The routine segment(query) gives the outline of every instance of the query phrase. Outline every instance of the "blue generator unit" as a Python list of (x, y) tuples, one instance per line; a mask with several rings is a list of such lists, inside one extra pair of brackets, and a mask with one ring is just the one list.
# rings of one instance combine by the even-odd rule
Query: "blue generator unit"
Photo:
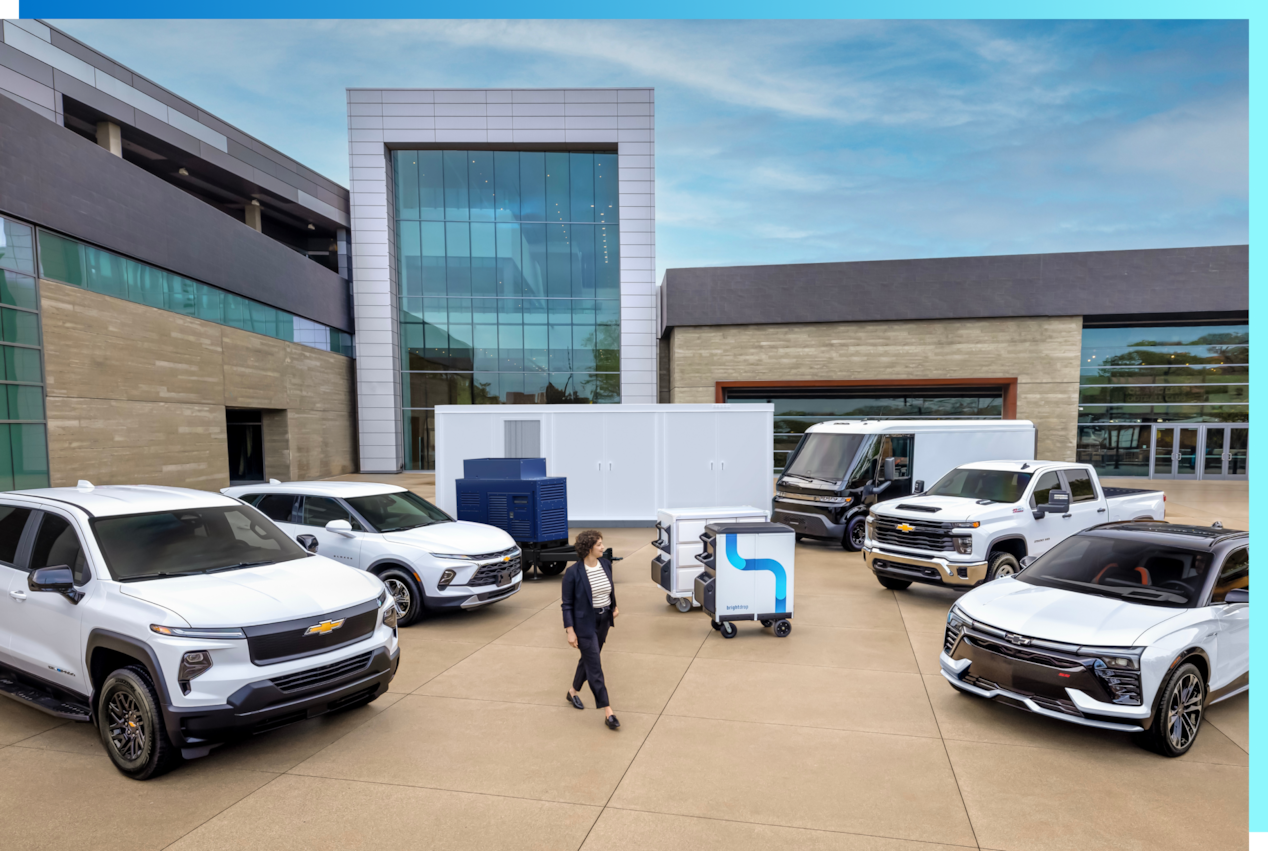
[(568, 544), (568, 522), (566, 477), (547, 477), (545, 458), (487, 458), (464, 460), (464, 477), (455, 481), (459, 520), (488, 524), (506, 531), (521, 548), (525, 569), (536, 566), (540, 572), (549, 575), (560, 573), (575, 556)]

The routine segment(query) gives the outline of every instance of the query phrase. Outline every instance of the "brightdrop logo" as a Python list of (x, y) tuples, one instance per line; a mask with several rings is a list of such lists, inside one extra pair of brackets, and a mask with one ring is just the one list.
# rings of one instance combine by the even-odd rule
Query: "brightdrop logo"
[(726, 607), (726, 611), (747, 610), (749, 607), (746, 605), (731, 605)]

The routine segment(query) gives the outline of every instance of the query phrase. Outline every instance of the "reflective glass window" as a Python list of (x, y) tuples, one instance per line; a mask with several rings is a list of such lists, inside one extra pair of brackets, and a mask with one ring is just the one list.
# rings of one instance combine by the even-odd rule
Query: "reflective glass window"
[(569, 161), (571, 222), (593, 222), (595, 218), (594, 165), (594, 155), (587, 153), (572, 153)]
[(445, 219), (444, 168), (443, 157), (441, 151), (417, 151), (415, 152), (400, 152), (417, 159), (419, 189), (420, 219), (433, 221)]
[(0, 303), (21, 307), (34, 310), (37, 306), (35, 278), (0, 268)]
[(399, 219), (416, 220), (420, 218), (418, 152), (404, 152), (403, 156), (394, 157), (395, 196)]
[(80, 287), (85, 286), (83, 246), (78, 243), (41, 230), (39, 236), (41, 275), (46, 278)]
[(571, 213), (569, 176), (570, 166), (568, 153), (545, 153), (546, 173), (546, 222), (572, 222)]
[(493, 153), (495, 170), (495, 207), (497, 220), (513, 222), (520, 220), (520, 172), (519, 165), (520, 155), (515, 152), (500, 152)]
[(0, 269), (6, 269), (31, 276), (35, 275), (35, 263), (33, 230), (30, 226), (0, 217)]
[(492, 152), (482, 151), (472, 151), (467, 153), (470, 208), (470, 217), (473, 222), (491, 222), (495, 220), (496, 202), (496, 183), (494, 171), (494, 156)]
[(466, 151), (444, 151), (443, 156), (444, 206), (444, 218), (448, 221), (470, 221), (470, 210), (468, 180), (468, 157)]

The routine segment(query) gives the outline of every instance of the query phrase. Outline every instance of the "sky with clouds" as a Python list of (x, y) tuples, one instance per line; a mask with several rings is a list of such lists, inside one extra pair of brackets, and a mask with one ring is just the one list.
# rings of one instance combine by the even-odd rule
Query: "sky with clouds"
[(346, 87), (655, 87), (658, 279), (664, 268), (1235, 244), (1248, 242), (1248, 34), (1246, 22), (494, 21), (55, 21), (61, 29), (340, 183), (347, 184)]

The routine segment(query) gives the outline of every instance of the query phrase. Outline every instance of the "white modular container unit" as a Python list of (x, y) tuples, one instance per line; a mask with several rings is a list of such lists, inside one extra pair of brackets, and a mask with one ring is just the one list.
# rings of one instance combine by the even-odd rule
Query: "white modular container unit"
[(664, 404), (445, 406), (436, 407), (436, 481), (438, 505), (452, 515), (456, 510), (455, 480), (461, 476), (464, 459), (491, 457), (545, 457), (548, 475), (567, 477), (569, 525), (653, 526), (660, 508), (687, 508), (728, 503), (768, 506), (773, 496), (773, 404)]
[(765, 522), (769, 520), (769, 510), (750, 506), (723, 506), (716, 507), (681, 509), (662, 509), (658, 511), (656, 524), (657, 538), (652, 542), (657, 548), (651, 563), (651, 578), (667, 592), (667, 603), (675, 605), (684, 613), (701, 603), (693, 597), (695, 579), (702, 571), (702, 566), (696, 557), (704, 552), (704, 542), (700, 539), (707, 525), (717, 523)]

